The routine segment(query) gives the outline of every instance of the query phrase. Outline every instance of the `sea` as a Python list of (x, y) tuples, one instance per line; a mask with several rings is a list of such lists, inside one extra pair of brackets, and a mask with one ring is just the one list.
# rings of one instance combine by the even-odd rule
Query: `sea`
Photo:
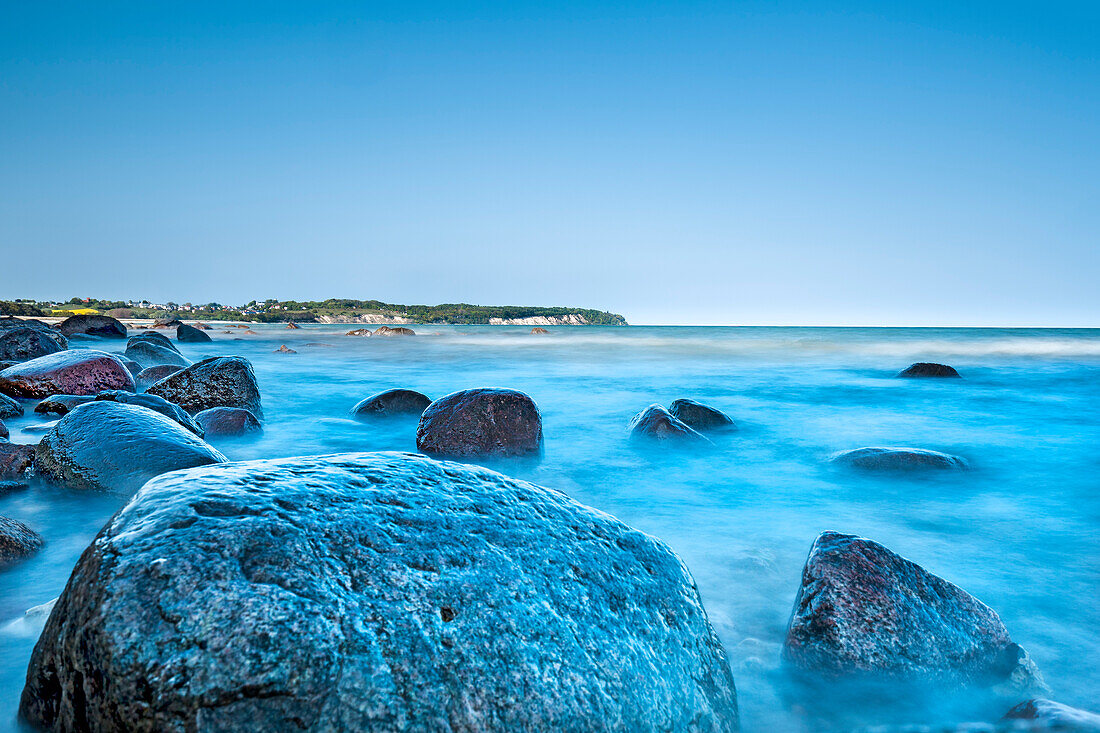
[[(262, 438), (216, 445), (232, 460), (380, 450), (415, 451), (415, 422), (365, 424), (350, 418), (349, 409), (366, 396), (394, 387), (416, 389), (434, 398), (472, 387), (509, 387), (530, 394), (542, 412), (546, 447), (540, 462), (493, 463), (492, 468), (566, 493), (666, 542), (691, 569), (711, 622), (729, 654), (745, 731), (857, 730), (877, 726), (995, 721), (1015, 700), (980, 700), (940, 693), (906, 705), (891, 697), (824, 707), (805, 697), (781, 662), (781, 646), (808, 549), (821, 531), (832, 530), (869, 537), (973, 594), (994, 609), (1040, 668), (1054, 700), (1095, 710), (1100, 677), (1100, 329), (775, 328), (769, 327), (550, 327), (546, 335), (532, 335), (529, 327), (415, 325), (416, 337), (368, 338), (343, 335), (357, 325), (250, 325), (257, 336), (215, 325), (212, 343), (178, 345), (187, 358), (239, 354), (253, 362), (267, 416)], [(47, 544), (36, 556), (0, 572), (0, 730), (18, 730), (17, 708), (28, 661), (44, 620), (25, 612), (60, 595), (81, 552), (128, 497), (35, 486), (0, 498), (0, 515), (19, 519), (43, 535)], [(728, 413), (739, 429), (715, 438), (715, 448), (684, 450), (635, 445), (627, 439), (630, 417), (654, 403), (666, 406), (678, 397), (698, 400)], [(887, 474), (858, 473), (829, 462), (837, 452), (871, 445), (934, 449), (966, 458), (970, 470)], [(941, 362), (957, 367), (962, 379), (898, 379), (896, 373), (917, 361)], [(28, 404), (24, 418), (6, 420), (14, 442), (37, 442), (34, 425), (47, 421)], [(121, 352), (121, 341), (73, 344)], [(272, 353), (284, 344), (297, 354)]]

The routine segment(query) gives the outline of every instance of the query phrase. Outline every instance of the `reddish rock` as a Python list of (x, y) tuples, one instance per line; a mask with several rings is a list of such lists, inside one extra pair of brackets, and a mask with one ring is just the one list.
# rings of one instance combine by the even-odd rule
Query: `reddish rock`
[(547, 334), (550, 332), (546, 329), (541, 327), (533, 327), (530, 332), (532, 334)]
[(495, 388), (482, 388), (457, 392), (434, 401), (423, 412), (417, 430), (417, 449), (426, 454), (455, 457), (506, 457), (536, 455), (541, 453), (543, 440), (541, 415), (535, 402), (527, 395), (516, 390)]
[(7, 517), (0, 516), (0, 568), (5, 567), (34, 553), (44, 544), (42, 537), (21, 522)]
[(195, 421), (202, 429), (207, 439), (238, 437), (256, 433), (262, 433), (262, 424), (250, 411), (241, 408), (221, 407), (215, 407), (200, 412), (194, 417)]
[(384, 336), (388, 337), (399, 336), (416, 336), (415, 332), (411, 329), (403, 327), (392, 328), (387, 326), (381, 326), (373, 332), (375, 336)]
[(0, 480), (6, 481), (19, 480), (23, 479), (28, 469), (32, 466), (34, 457), (34, 446), (0, 442)]
[(277, 349), (273, 351), (273, 353), (290, 354), (294, 354), (298, 353), (294, 350), (289, 348), (284, 344)]
[(365, 328), (348, 331), (345, 335), (352, 336), (369, 337), (373, 335), (372, 330)]
[(120, 389), (134, 391), (135, 385), (132, 375), (121, 360), (117, 356), (100, 351), (80, 349), (54, 353), (12, 366), (0, 372), (0, 392), (16, 397), (41, 398), (56, 394), (89, 395), (107, 389)]

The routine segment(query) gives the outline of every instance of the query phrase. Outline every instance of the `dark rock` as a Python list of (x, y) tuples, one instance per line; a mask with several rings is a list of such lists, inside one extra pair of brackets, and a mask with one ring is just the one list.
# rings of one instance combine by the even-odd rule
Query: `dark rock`
[(297, 324), (293, 322), (289, 322), (286, 326), (287, 329), (300, 329), (301, 327)]
[[(24, 481), (4, 480), (0, 480), (0, 498), (7, 496), (17, 491), (23, 490), (29, 487), (28, 483)], [(2, 459), (2, 454), (0, 454), (0, 459)]]
[(692, 444), (701, 445), (713, 445), (710, 440), (671, 414), (660, 405), (653, 404), (633, 417), (629, 426), (630, 439), (638, 442), (651, 441), (666, 443)]
[(191, 362), (177, 351), (163, 347), (148, 340), (139, 340), (131, 339), (126, 348), (126, 356), (134, 360), (145, 369), (156, 366), (169, 365), (181, 367), (190, 366)]
[(481, 388), (456, 392), (430, 403), (421, 416), (417, 431), (417, 449), (426, 454), (453, 457), (507, 457), (541, 454), (543, 440), (541, 415), (534, 401), (527, 395), (516, 390), (495, 388)]
[(731, 418), (721, 411), (709, 406), (690, 399), (676, 399), (669, 407), (669, 413), (678, 420), (697, 431), (715, 431), (736, 429), (736, 425)]
[(203, 430), (195, 420), (177, 405), (167, 401), (161, 397), (149, 394), (139, 394), (118, 390), (101, 391), (94, 399), (98, 401), (108, 401), (139, 406), (159, 413), (173, 420), (183, 427), (202, 438), (204, 434)]
[(78, 334), (109, 338), (127, 338), (127, 327), (116, 319), (105, 315), (83, 314), (76, 314), (67, 318), (55, 328), (68, 339)]
[(181, 370), (184, 367), (173, 365), (157, 365), (142, 370), (135, 378), (136, 387), (138, 392), (144, 392), (151, 386), (162, 379)]
[(359, 402), (351, 409), (352, 416), (358, 419), (367, 419), (377, 417), (410, 416), (420, 416), (431, 403), (430, 398), (417, 391), (405, 389), (391, 389), (374, 395)]
[(89, 349), (79, 349), (59, 352), (36, 358), (0, 371), (0, 391), (11, 396), (30, 398), (42, 398), (56, 394), (86, 395), (95, 394), (104, 389), (117, 389), (134, 390), (135, 386), (132, 376), (120, 359), (115, 355)]
[(932, 363), (915, 363), (898, 374), (897, 377), (908, 378), (960, 378), (959, 374), (954, 368), (947, 365)]
[(212, 407), (238, 407), (251, 411), (258, 419), (263, 420), (263, 414), (259, 389), (251, 364), (246, 358), (232, 356), (208, 358), (169, 376), (149, 387), (146, 393), (158, 395), (180, 406), (192, 415)]
[(22, 480), (32, 465), (35, 451), (34, 446), (0, 442), (0, 480), (10, 481), (15, 480)]
[(193, 324), (195, 328), (205, 331), (215, 330), (212, 327), (205, 323), (201, 322), (197, 322)]
[(4, 394), (0, 394), (0, 419), (5, 418), (18, 417), (24, 415), (24, 409), (20, 403)]
[(11, 318), (0, 318), (0, 360), (20, 362), (62, 351), (68, 348), (68, 343), (64, 336), (40, 321)]
[(6, 567), (35, 553), (44, 543), (42, 537), (21, 522), (7, 517), (0, 516), (0, 568)]
[(737, 731), (737, 697), (723, 647), (709, 624), (693, 580), (680, 560), (664, 544), (560, 493), (477, 468), (404, 454), (350, 454), (248, 462), (179, 472), (154, 479), (108, 523), (82, 556), (46, 624), (31, 658), (19, 712), (33, 725), (54, 730), (431, 730), (475, 731), (620, 729), (624, 730)]
[(289, 348), (284, 344), (277, 349), (273, 351), (273, 353), (290, 354), (294, 354), (298, 353), (294, 350)]
[(78, 395), (58, 394), (46, 398), (37, 403), (34, 409), (34, 413), (45, 414), (55, 414), (61, 416), (66, 414), (79, 405), (94, 401), (95, 395)]
[(10, 433), (7, 427), (4, 422), (0, 419), (0, 441), (8, 440)]
[(161, 328), (166, 329), (171, 328), (175, 328), (183, 324), (183, 322), (177, 318), (162, 318), (154, 321), (152, 328)]
[(374, 332), (374, 336), (385, 336), (389, 337), (398, 336), (416, 336), (415, 332), (411, 329), (403, 327), (392, 328), (384, 325), (377, 328)]
[(257, 433), (262, 433), (263, 429), (259, 420), (249, 411), (243, 408), (225, 407), (214, 407), (202, 411), (196, 414), (194, 419), (204, 431), (207, 439), (240, 437)]
[(127, 342), (127, 346), (134, 343), (143, 342), (148, 342), (179, 353), (178, 349), (174, 343), (166, 336), (158, 332), (152, 331), (147, 332), (131, 337)]
[(1042, 724), (1044, 730), (1052, 730), (1079, 733), (1093, 733), (1100, 732), (1100, 715), (1065, 705), (1047, 699), (1037, 698), (1020, 703), (1006, 713), (1002, 720), (1008, 721), (1029, 720)]
[(532, 334), (547, 334), (550, 332), (546, 329), (541, 327), (533, 327), (530, 332)]
[(876, 471), (899, 471), (929, 469), (967, 469), (969, 464), (963, 458), (935, 451), (914, 448), (866, 447), (843, 452), (833, 457), (833, 462), (857, 469)]
[(345, 335), (348, 336), (352, 336), (369, 337), (373, 335), (372, 330), (365, 328), (348, 331)]
[(136, 377), (144, 368), (137, 362), (127, 357), (123, 354), (116, 354), (126, 367), (133, 377)]
[(64, 417), (42, 439), (35, 451), (34, 468), (38, 476), (76, 489), (103, 490), (132, 493), (153, 477), (169, 471), (226, 461), (219, 452), (173, 420), (145, 407), (106, 401), (96, 401), (78, 407)]
[(802, 673), (820, 678), (869, 677), (969, 686), (1006, 685), (1026, 690), (1044, 687), (1036, 667), (1021, 647), (1014, 643), (997, 613), (965, 591), (869, 539), (827, 531), (818, 537), (808, 555), (784, 644), (783, 660)]
[(201, 330), (192, 326), (185, 324), (181, 324), (177, 327), (176, 336), (178, 341), (194, 343), (203, 342), (211, 342), (212, 338)]

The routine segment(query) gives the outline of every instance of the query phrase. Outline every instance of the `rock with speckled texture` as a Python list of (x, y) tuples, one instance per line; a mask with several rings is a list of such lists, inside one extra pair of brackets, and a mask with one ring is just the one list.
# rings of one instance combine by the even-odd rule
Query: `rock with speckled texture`
[(192, 417), (178, 406), (156, 395), (144, 394), (136, 394), (120, 390), (105, 390), (96, 395), (94, 399), (98, 401), (109, 401), (140, 406), (157, 412), (171, 419), (202, 438), (204, 433), (202, 428)]
[(149, 367), (144, 369), (135, 376), (135, 383), (138, 392), (144, 392), (151, 386), (162, 379), (182, 369), (182, 366), (165, 364)]
[(180, 406), (192, 415), (213, 407), (237, 407), (248, 410), (258, 419), (263, 420), (263, 412), (258, 384), (250, 362), (241, 356), (208, 358), (168, 376), (147, 389), (146, 393), (158, 395)]
[(0, 319), (0, 360), (19, 362), (62, 351), (68, 348), (67, 338), (41, 321), (9, 317)]
[(736, 429), (735, 422), (723, 412), (717, 409), (691, 399), (682, 398), (672, 402), (668, 409), (669, 414), (698, 432), (710, 431), (727, 431)]
[(76, 395), (58, 394), (46, 398), (38, 402), (34, 408), (34, 412), (38, 414), (55, 414), (61, 416), (66, 414), (79, 405), (94, 401), (95, 397), (92, 395)]
[(366, 420), (381, 417), (409, 417), (420, 416), (432, 401), (425, 395), (414, 390), (404, 389), (391, 389), (376, 394), (361, 401), (354, 406), (351, 411), (352, 416), (360, 420)]
[(104, 338), (127, 338), (127, 327), (116, 319), (110, 316), (95, 314), (75, 314), (60, 322), (57, 327), (58, 331), (68, 338), (78, 335), (86, 335)]
[(0, 419), (7, 418), (18, 417), (24, 415), (24, 408), (19, 402), (3, 394), (0, 394)]
[(968, 462), (960, 457), (936, 451), (914, 448), (890, 447), (866, 447), (843, 452), (833, 456), (832, 461), (837, 464), (866, 471), (905, 471), (935, 469), (951, 469), (958, 470), (968, 468)]
[(480, 458), (536, 456), (542, 453), (543, 439), (541, 414), (532, 398), (520, 391), (500, 388), (479, 388), (452, 393), (433, 402), (424, 410), (417, 428), (417, 447), (422, 453), (448, 457)]
[(27, 557), (36, 552), (44, 543), (42, 537), (21, 522), (7, 517), (0, 516), (0, 569)]
[(628, 428), (630, 440), (639, 444), (654, 444), (710, 446), (714, 444), (706, 437), (672, 415), (668, 410), (657, 404), (653, 404), (633, 417)]
[(57, 394), (84, 395), (95, 394), (104, 389), (121, 389), (133, 391), (135, 387), (132, 375), (119, 358), (112, 354), (89, 349), (78, 349), (58, 352), (17, 364), (0, 372), (0, 391), (11, 396), (29, 398), (42, 398)]
[(0, 441), (0, 481), (22, 481), (33, 464), (35, 446)]
[(177, 472), (152, 480), (109, 522), (82, 556), (34, 648), (20, 710), (32, 724), (54, 729), (205, 730), (544, 730), (737, 731), (737, 695), (724, 651), (707, 618), (693, 581), (680, 559), (660, 542), (562, 494), (484, 469), (405, 453), (331, 455), (236, 463)]

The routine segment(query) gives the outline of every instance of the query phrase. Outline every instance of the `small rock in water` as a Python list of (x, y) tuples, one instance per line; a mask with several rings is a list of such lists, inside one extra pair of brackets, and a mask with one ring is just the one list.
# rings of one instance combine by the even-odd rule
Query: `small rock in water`
[(431, 403), (430, 398), (417, 391), (405, 389), (392, 389), (374, 395), (359, 402), (353, 407), (351, 412), (354, 417), (361, 420), (376, 417), (411, 416), (420, 416)]
[(284, 344), (277, 349), (273, 351), (273, 353), (290, 354), (295, 354), (298, 353), (294, 350), (289, 348)]
[(951, 366), (935, 363), (915, 363), (895, 376), (905, 378), (960, 378), (959, 373)]
[(431, 403), (423, 412), (417, 430), (417, 449), (429, 455), (453, 457), (513, 457), (537, 455), (541, 453), (543, 440), (541, 415), (535, 402), (527, 395), (517, 390), (497, 388), (479, 388), (452, 393)]
[(723, 412), (717, 409), (690, 399), (682, 398), (671, 403), (668, 410), (671, 415), (696, 431), (715, 431), (736, 429), (735, 422)]
[(21, 522), (7, 517), (0, 516), (0, 568), (6, 567), (35, 553), (44, 543), (43, 539), (38, 534)]
[(967, 461), (960, 457), (926, 449), (883, 447), (867, 447), (843, 452), (834, 456), (831, 460), (835, 463), (863, 470), (878, 471), (898, 471), (928, 469), (966, 469), (969, 465)]
[(136, 491), (149, 479), (163, 473), (189, 467), (225, 462), (226, 458), (205, 442), (170, 418), (144, 407), (107, 401), (96, 401), (78, 407), (64, 417), (47, 433), (34, 451), (34, 468), (38, 477), (76, 489), (114, 491), (130, 494)]
[(30, 445), (15, 444), (6, 442), (0, 442), (0, 480), (21, 482), (33, 464), (35, 447)]
[(134, 390), (135, 386), (132, 376), (116, 355), (89, 349), (81, 349), (54, 353), (24, 362), (0, 371), (0, 391), (12, 396), (30, 398), (42, 398), (56, 394), (89, 395), (104, 389), (117, 389)]
[(190, 415), (178, 406), (158, 396), (147, 394), (136, 394), (119, 390), (101, 391), (94, 399), (98, 401), (108, 401), (139, 406), (159, 413), (171, 419), (200, 437), (203, 437), (203, 430)]
[(241, 408), (223, 407), (215, 407), (196, 413), (194, 420), (201, 426), (207, 439), (237, 437), (263, 432), (262, 424), (250, 411)]
[(1021, 647), (1014, 643), (997, 613), (970, 594), (869, 539), (827, 531), (814, 541), (802, 573), (802, 580), (789, 623), (783, 650), (784, 661), (807, 676), (829, 679), (861, 676), (965, 686), (990, 687), (1007, 683), (1022, 689), (1042, 689), (1044, 685), (1036, 667)]
[(397, 327), (393, 328), (382, 325), (374, 331), (374, 336), (384, 336), (388, 337), (401, 336), (416, 336), (415, 332), (411, 329), (404, 327)]
[(164, 318), (160, 319), (156, 319), (151, 328), (164, 328), (164, 329), (177, 327), (184, 324), (178, 318)]
[(169, 365), (166, 364), (149, 367), (139, 372), (135, 379), (135, 384), (138, 392), (144, 392), (151, 386), (162, 379), (181, 370), (183, 366)]
[(181, 342), (197, 343), (204, 342), (211, 342), (212, 340), (209, 335), (197, 328), (186, 324), (181, 324), (177, 328), (176, 335), (177, 340)]
[(288, 322), (286, 326), (287, 329), (300, 329), (301, 327), (297, 324), (293, 322)]
[(547, 334), (550, 332), (546, 329), (541, 327), (533, 327), (530, 332), (532, 334)]
[(56, 326), (57, 330), (68, 338), (78, 335), (86, 335), (107, 338), (127, 338), (127, 327), (115, 318), (103, 315), (87, 314), (78, 314), (69, 317)]
[(263, 419), (260, 393), (254, 372), (249, 361), (241, 357), (211, 357), (170, 375), (148, 388), (146, 393), (160, 396), (180, 406), (192, 415), (212, 407), (239, 407), (250, 411), (257, 419)]
[(19, 362), (58, 352), (68, 348), (68, 342), (64, 336), (41, 321), (9, 317), (0, 319), (0, 360)]
[[(730, 732), (738, 730), (737, 699), (728, 662), (685, 565), (664, 544), (560, 493), (470, 466), (393, 453), (335, 455), (246, 462), (178, 472), (152, 480), (103, 530), (81, 557), (44, 630), (30, 660), (19, 711), (32, 725), (55, 730), (88, 729), (180, 730), (267, 730), (427, 730), (490, 731), (615, 729)], [(102, 679), (91, 695), (84, 686)]]
[(76, 395), (58, 394), (46, 398), (37, 403), (34, 408), (34, 412), (40, 414), (55, 414), (61, 416), (66, 414), (79, 405), (94, 401), (95, 397), (92, 395)]
[(254, 331), (250, 329), (241, 332), (245, 335), (259, 335), (259, 333)]
[(4, 394), (0, 394), (0, 418), (5, 418), (18, 417), (24, 415), (24, 409), (20, 403)]
[(651, 441), (662, 443), (674, 443), (708, 445), (714, 445), (710, 440), (672, 415), (668, 410), (657, 404), (653, 404), (633, 417), (629, 426), (629, 435), (631, 440), (640, 442)]
[[(0, 498), (11, 494), (17, 491), (23, 490), (29, 487), (28, 483), (24, 481), (4, 480), (0, 478)], [(0, 461), (2, 461), (4, 457), (3, 451), (0, 449)], [(2, 472), (2, 467), (0, 467), (0, 472)]]
[(374, 333), (369, 329), (365, 328), (361, 328), (350, 331), (345, 334), (347, 336), (371, 337)]
[(1100, 733), (1100, 715), (1042, 698), (1035, 698), (1016, 705), (1005, 714), (1003, 720), (1008, 721), (1030, 720), (1042, 724), (1044, 729), (1077, 733)]

